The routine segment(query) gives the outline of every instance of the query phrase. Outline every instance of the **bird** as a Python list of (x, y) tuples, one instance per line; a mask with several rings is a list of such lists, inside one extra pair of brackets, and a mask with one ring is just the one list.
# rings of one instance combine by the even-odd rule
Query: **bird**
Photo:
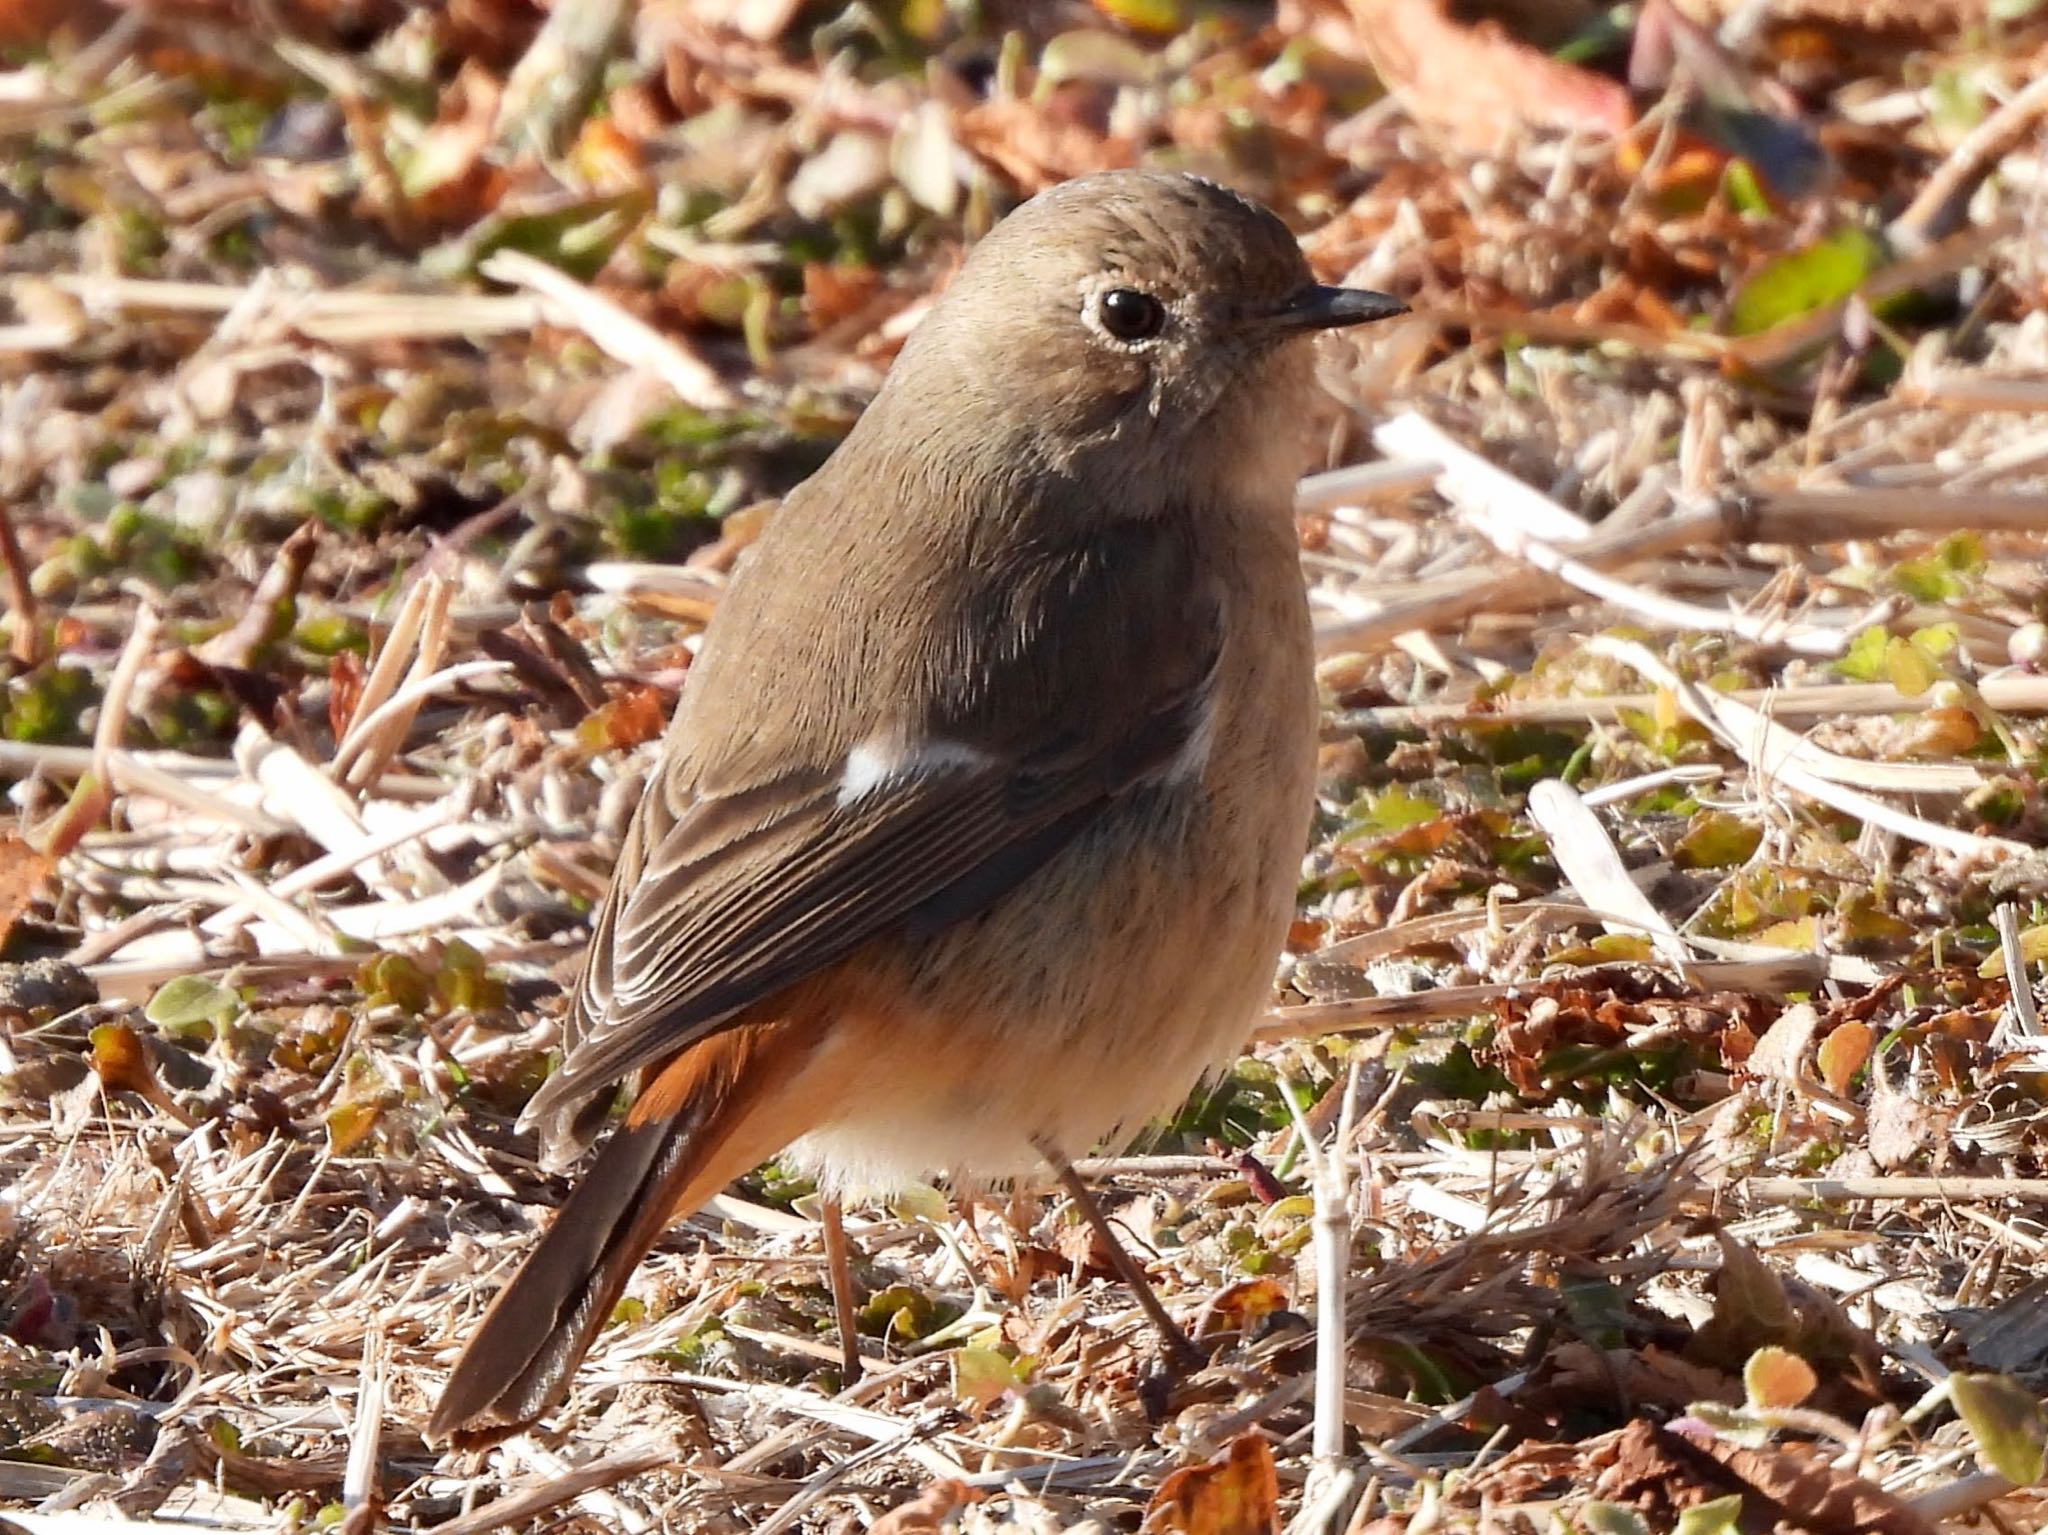
[[(435, 1442), (483, 1446), (535, 1422), (555, 1404), (650, 1246), (738, 1176), (779, 1155), (831, 1192), (896, 1188), (937, 1175), (994, 1182), (1054, 1170), (1084, 1193), (1069, 1157), (1126, 1141), (1241, 1050), (1283, 950), (1313, 815), (1317, 712), (1310, 621), (1292, 516), (1293, 488), (1313, 450), (1316, 334), (1405, 312), (1390, 295), (1321, 284), (1278, 215), (1219, 183), (1179, 172), (1126, 169), (1061, 182), (1022, 203), (975, 244), (831, 457), (788, 495), (744, 556), (710, 620), (600, 907), (566, 1017), (562, 1060), (524, 1112), (554, 1167), (603, 1140), (530, 1255), (490, 1304), (445, 1384), (428, 1428)], [(1129, 1259), (1153, 1319), (1174, 1326)]]

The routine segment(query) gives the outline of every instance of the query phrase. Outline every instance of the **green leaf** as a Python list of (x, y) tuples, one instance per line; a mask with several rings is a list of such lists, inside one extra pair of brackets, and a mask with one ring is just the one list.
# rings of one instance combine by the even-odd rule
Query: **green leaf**
[(1431, 800), (1397, 786), (1388, 789), (1375, 796), (1364, 812), (1359, 825), (1360, 830), (1384, 834), (1431, 822), (1443, 815), (1443, 807)]
[(203, 976), (181, 976), (164, 983), (143, 1008), (147, 1021), (170, 1034), (190, 1036), (215, 1032), (231, 1023), (241, 1010), (241, 1001), (236, 993)]
[(916, 1341), (935, 1329), (938, 1324), (937, 1309), (928, 1295), (907, 1285), (895, 1285), (877, 1292), (858, 1311), (859, 1330), (869, 1336), (889, 1337), (907, 1341)]
[(922, 1222), (932, 1225), (945, 1225), (951, 1220), (951, 1210), (945, 1195), (929, 1184), (913, 1183), (900, 1190), (889, 1203), (890, 1212), (902, 1219)]
[(1629, 1319), (1629, 1309), (1626, 1297), (1618, 1286), (1604, 1279), (1567, 1279), (1561, 1284), (1560, 1295), (1570, 1321), (1581, 1337), (1605, 1349), (1623, 1346)]
[(1924, 694), (1940, 678), (1940, 670), (1934, 659), (1923, 649), (1910, 641), (1894, 640), (1888, 644), (1886, 652), (1886, 678), (1901, 695), (1911, 698)]
[(1612, 1503), (1594, 1502), (1584, 1506), (1579, 1515), (1579, 1527), (1589, 1535), (1652, 1535), (1649, 1525), (1633, 1510)]
[(1885, 655), (1891, 636), (1883, 626), (1873, 626), (1859, 631), (1842, 657), (1834, 663), (1834, 670), (1847, 680), (1867, 683), (1881, 680), (1885, 674)]
[(1742, 817), (1725, 811), (1708, 810), (1695, 814), (1673, 850), (1673, 861), (1680, 868), (1713, 869), (1737, 867), (1747, 862), (1760, 845), (1763, 834), (1761, 826)]
[(1731, 205), (1741, 214), (1768, 215), (1771, 210), (1770, 202), (1748, 161), (1740, 158), (1730, 159), (1723, 176), (1723, 190)]
[(967, 1346), (954, 1351), (951, 1357), (954, 1393), (963, 1400), (983, 1408), (990, 1406), (1021, 1386), (1028, 1371), (1021, 1361), (1013, 1361), (995, 1349)]
[(1674, 1535), (1738, 1535), (1743, 1506), (1741, 1494), (1732, 1494), (1694, 1507), (1681, 1515), (1674, 1527)]
[(1755, 335), (1801, 318), (1853, 294), (1883, 262), (1884, 250), (1874, 237), (1858, 226), (1846, 225), (1808, 246), (1773, 260), (1738, 289), (1731, 304), (1727, 331), (1734, 336)]
[(2005, 1375), (1959, 1373), (1949, 1379), (1950, 1398), (1976, 1441), (1981, 1458), (1992, 1471), (2019, 1485), (2030, 1485), (2040, 1480), (2048, 1469), (2048, 1413), (2034, 1393)]
[[(2048, 962), (2048, 924), (2022, 930), (2019, 935), (2019, 947), (2023, 961), (2030, 963)], [(2001, 944), (1980, 965), (1978, 973), (1982, 978), (2003, 978), (2007, 973), (2004, 950)]]
[(409, 955), (386, 953), (375, 956), (361, 967), (357, 979), (360, 990), (372, 1005), (388, 1004), (413, 1017), (423, 1014), (434, 1000), (433, 980)]

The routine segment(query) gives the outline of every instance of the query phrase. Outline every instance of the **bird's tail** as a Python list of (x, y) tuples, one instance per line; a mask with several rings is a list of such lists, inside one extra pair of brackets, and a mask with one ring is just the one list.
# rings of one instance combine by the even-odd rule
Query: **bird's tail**
[(773, 1096), (786, 1034), (775, 1025), (744, 1025), (689, 1047), (655, 1074), (569, 1195), (532, 1253), (493, 1302), (454, 1368), (428, 1427), (428, 1438), (465, 1447), (488, 1445), (531, 1423), (563, 1395), (574, 1372), (611, 1314), (633, 1271), (670, 1222), (697, 1210), (731, 1180), (780, 1148), (784, 1142), (760, 1122), (762, 1099)]

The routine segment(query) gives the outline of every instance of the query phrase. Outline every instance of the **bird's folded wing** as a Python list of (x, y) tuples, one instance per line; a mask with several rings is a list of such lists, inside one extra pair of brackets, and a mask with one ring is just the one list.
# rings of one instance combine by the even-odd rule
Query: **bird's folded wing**
[(779, 778), (671, 807), (654, 792), (641, 811), (598, 919), (589, 962), (575, 1002), (570, 1054), (529, 1106), (526, 1119), (558, 1122), (592, 1095), (719, 1028), (738, 1011), (818, 971), (885, 932), (940, 927), (976, 913), (1044, 864), (1120, 796), (1174, 771), (1207, 728), (1222, 632), (1220, 602), (1196, 601), (1173, 612), (1178, 634), (1149, 676), (1126, 673), (1101, 679), (1116, 705), (1005, 735), (1037, 739), (1033, 751), (951, 736), (905, 742), (885, 760), (849, 760), (833, 771), (795, 768)]

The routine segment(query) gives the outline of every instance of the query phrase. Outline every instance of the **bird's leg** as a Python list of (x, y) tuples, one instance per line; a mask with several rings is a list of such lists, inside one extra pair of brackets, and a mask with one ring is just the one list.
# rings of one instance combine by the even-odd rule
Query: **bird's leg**
[(840, 1200), (834, 1196), (821, 1201), (822, 1234), (841, 1352), (842, 1373), (841, 1390), (849, 1388), (861, 1379), (863, 1368), (856, 1326), (852, 1268)]
[(1055, 1144), (1044, 1138), (1034, 1138), (1033, 1144), (1054, 1170), (1062, 1186), (1106, 1247), (1110, 1262), (1154, 1327), (1179, 1371), (1190, 1372), (1207, 1364), (1207, 1355), (1178, 1325), (1161, 1302), (1145, 1270), (1128, 1250), (1073, 1164)]

